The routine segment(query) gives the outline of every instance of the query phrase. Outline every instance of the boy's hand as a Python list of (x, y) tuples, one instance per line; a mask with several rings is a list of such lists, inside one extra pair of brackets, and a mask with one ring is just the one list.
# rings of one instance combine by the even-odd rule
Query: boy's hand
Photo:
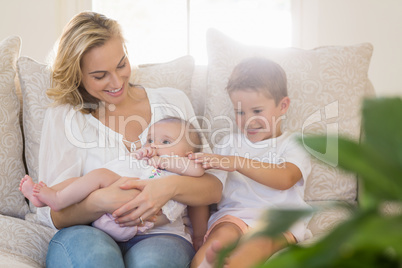
[(195, 161), (195, 163), (197, 163), (201, 164), (204, 169), (218, 169), (226, 171), (231, 172), (236, 170), (236, 162), (235, 164), (236, 159), (235, 156), (225, 156), (216, 154), (200, 153), (194, 153), (188, 155), (188, 158)]

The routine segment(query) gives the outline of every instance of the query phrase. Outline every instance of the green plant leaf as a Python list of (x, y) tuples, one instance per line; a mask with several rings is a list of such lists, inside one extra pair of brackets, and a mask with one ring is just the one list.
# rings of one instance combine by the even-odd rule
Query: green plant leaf
[(273, 267), (302, 268), (306, 267), (313, 268), (328, 267), (326, 268), (337, 267), (400, 267), (402, 264), (402, 238), (402, 216), (384, 217), (378, 214), (376, 210), (357, 212), (351, 219), (338, 226), (334, 230), (321, 240), (311, 246), (305, 247), (297, 246), (293, 246), (270, 260), (261, 267)]
[(256, 236), (263, 236), (274, 237), (284, 232), (288, 231), (292, 224), (303, 217), (307, 216), (312, 214), (313, 210), (311, 209), (302, 209), (298, 210), (294, 209), (282, 209), (284, 210), (276, 209), (270, 209), (265, 212), (261, 220), (261, 224), (256, 231), (251, 234), (250, 239)]
[[(365, 193), (380, 200), (402, 200), (402, 172), (402, 168), (386, 161), (374, 149), (367, 145), (363, 144), (358, 144), (347, 139), (336, 137), (329, 137), (317, 136), (315, 137), (303, 137), (302, 141), (304, 145), (314, 151), (319, 152), (319, 159), (327, 163), (338, 166), (346, 170), (359, 174), (364, 182)], [(327, 148), (329, 144), (338, 144), (337, 148), (333, 147)]]
[(368, 99), (364, 101), (362, 115), (363, 113), (363, 132), (365, 136), (364, 143), (369, 145), (388, 162), (393, 163), (391, 164), (402, 166), (402, 98), (377, 98), (375, 99)]
[(284, 232), (288, 231), (292, 224), (301, 218), (309, 215), (314, 211), (311, 209), (303, 209), (298, 210), (292, 209), (282, 210), (276, 209), (272, 209), (266, 211), (263, 215), (260, 221), (260, 225), (256, 227), (254, 231), (250, 232), (242, 237), (240, 241), (239, 240), (233, 243), (227, 247), (221, 250), (219, 254), (218, 253), (217, 267), (223, 267), (225, 259), (237, 246), (240, 242), (245, 244), (247, 241), (256, 237), (266, 236), (275, 238), (276, 237)]

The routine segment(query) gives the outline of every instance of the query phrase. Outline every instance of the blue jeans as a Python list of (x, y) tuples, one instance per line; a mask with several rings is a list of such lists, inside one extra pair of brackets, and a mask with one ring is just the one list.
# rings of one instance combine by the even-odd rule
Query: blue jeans
[(168, 234), (157, 234), (136, 236), (127, 242), (117, 244), (112, 238), (102, 231), (90, 226), (79, 225), (74, 227), (65, 228), (57, 232), (50, 242), (47, 254), (46, 263), (46, 268), (89, 267), (137, 267), (144, 268), (159, 267), (170, 268), (189, 267), (192, 259), (195, 253), (191, 243), (179, 236)]

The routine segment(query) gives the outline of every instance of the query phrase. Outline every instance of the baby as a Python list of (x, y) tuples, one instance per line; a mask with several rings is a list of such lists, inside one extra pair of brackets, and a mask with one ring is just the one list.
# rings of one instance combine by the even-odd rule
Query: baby
[[(50, 187), (41, 181), (36, 185), (28, 174), (21, 180), (19, 190), (37, 207), (49, 206), (52, 210), (57, 211), (79, 202), (86, 198), (89, 194), (98, 189), (110, 186), (123, 176), (130, 177), (137, 177), (141, 179), (148, 179), (157, 178), (165, 175), (169, 172), (191, 176), (200, 176), (205, 174), (201, 164), (197, 164), (194, 160), (189, 160), (186, 155), (192, 152), (199, 152), (202, 146), (200, 135), (190, 123), (178, 118), (167, 118), (159, 121), (150, 126), (147, 141), (144, 147), (132, 153), (122, 161), (117, 159), (109, 162), (102, 168), (93, 170), (81, 177), (72, 178)], [(137, 227), (119, 227), (110, 214), (106, 214), (92, 224), (94, 226), (108, 233), (117, 241), (127, 241), (137, 233)], [(171, 200), (162, 207), (162, 212), (170, 222), (175, 221), (185, 211), (186, 205)], [(138, 232), (144, 232), (148, 229), (153, 227), (153, 223), (145, 222), (140, 218), (142, 225), (138, 228)]]

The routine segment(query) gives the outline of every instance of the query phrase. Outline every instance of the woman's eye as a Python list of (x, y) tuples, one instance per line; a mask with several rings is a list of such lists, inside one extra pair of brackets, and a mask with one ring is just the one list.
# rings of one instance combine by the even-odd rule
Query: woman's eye
[(106, 76), (104, 75), (100, 76), (95, 76), (93, 77), (97, 80), (100, 80), (104, 78)]
[(126, 65), (125, 61), (123, 64), (118, 66), (117, 68), (120, 69), (124, 68)]

